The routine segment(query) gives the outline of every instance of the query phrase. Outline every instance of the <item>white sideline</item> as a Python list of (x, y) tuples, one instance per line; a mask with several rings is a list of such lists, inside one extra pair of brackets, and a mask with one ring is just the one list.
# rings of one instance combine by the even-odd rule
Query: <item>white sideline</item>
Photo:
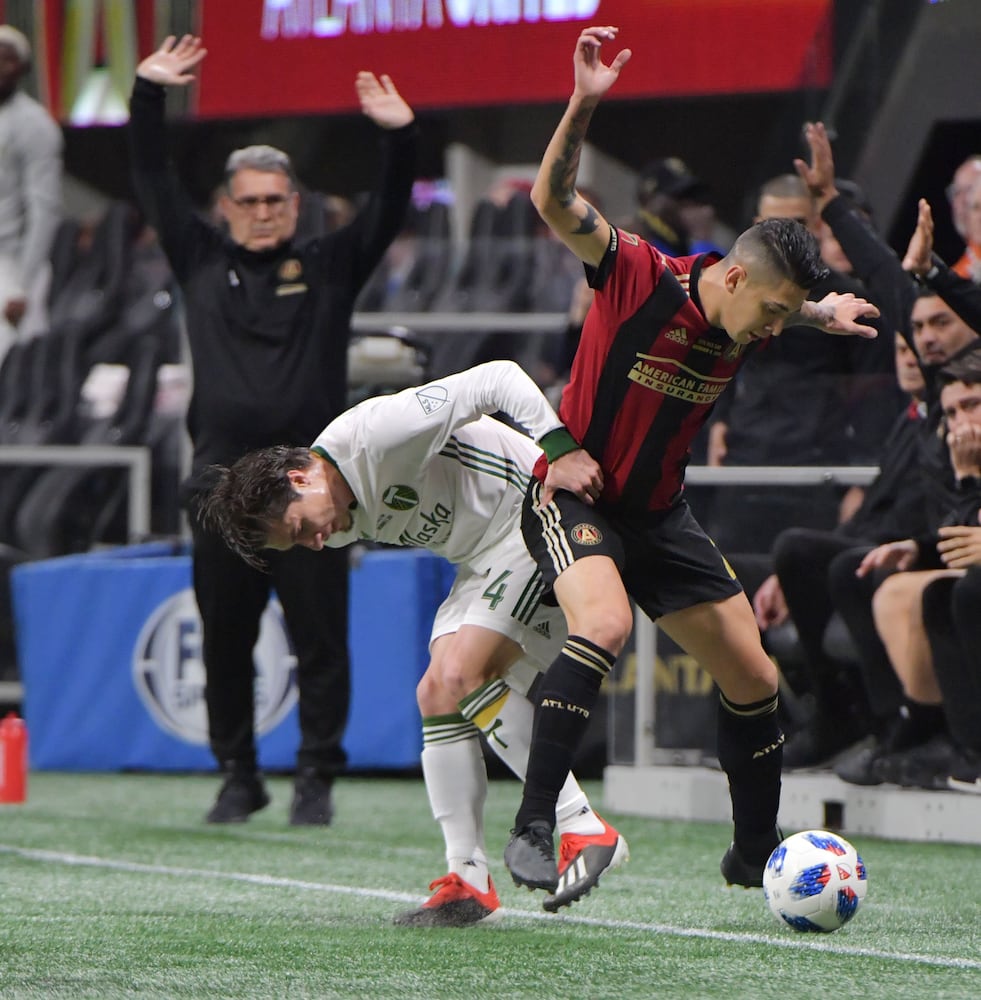
[[(797, 936), (791, 937), (719, 931), (666, 924), (584, 917), (576, 915), (553, 915), (538, 911), (502, 908), (503, 916), (522, 920), (554, 921), (613, 930), (630, 930), (686, 938), (713, 940), (747, 944), (765, 944), (770, 946), (913, 963), (956, 969), (981, 970), (981, 960), (835, 945), (831, 940)], [(419, 902), (419, 895), (390, 890), (381, 890), (308, 881), (254, 873), (226, 872), (142, 863), (29, 848), (0, 843), (0, 853), (48, 864), (88, 867), (117, 871), (244, 883), (253, 885), (297, 889), (405, 903)]]

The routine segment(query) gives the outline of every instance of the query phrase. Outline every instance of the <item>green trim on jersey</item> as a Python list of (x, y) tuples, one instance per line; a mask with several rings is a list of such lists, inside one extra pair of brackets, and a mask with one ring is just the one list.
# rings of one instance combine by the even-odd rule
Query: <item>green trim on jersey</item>
[(452, 435), (439, 453), (440, 455), (457, 461), (466, 468), (505, 480), (523, 494), (527, 489), (531, 477), (522, 470), (515, 461), (505, 456), (462, 442)]

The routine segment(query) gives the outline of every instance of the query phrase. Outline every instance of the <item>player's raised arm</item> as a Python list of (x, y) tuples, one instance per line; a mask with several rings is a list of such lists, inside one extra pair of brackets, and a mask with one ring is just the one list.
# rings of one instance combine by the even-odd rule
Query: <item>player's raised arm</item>
[(582, 148), (590, 119), (601, 98), (615, 82), (631, 54), (629, 49), (621, 50), (607, 66), (601, 60), (602, 43), (615, 41), (618, 29), (612, 26), (585, 28), (578, 38), (574, 57), (575, 87), (568, 106), (546, 150), (532, 190), (532, 200), (540, 215), (554, 233), (583, 261), (595, 265), (602, 259), (610, 239), (610, 224), (575, 189)]

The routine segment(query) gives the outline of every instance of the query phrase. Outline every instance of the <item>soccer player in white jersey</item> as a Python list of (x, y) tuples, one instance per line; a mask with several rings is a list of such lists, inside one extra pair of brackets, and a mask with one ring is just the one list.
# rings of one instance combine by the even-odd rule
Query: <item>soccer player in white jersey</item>
[[(487, 781), (479, 737), (481, 731), (496, 754), (523, 780), (526, 769), (534, 709), (524, 696), (534, 676), (554, 658), (567, 633), (561, 610), (541, 602), (545, 591), (540, 572), (523, 545), (519, 517), (531, 469), (543, 450), (550, 461), (566, 454), (564, 487), (591, 504), (603, 487), (598, 465), (574, 441), (530, 378), (512, 361), (495, 361), (400, 393), (365, 400), (330, 423), (309, 449), (282, 446), (249, 453), (230, 468), (216, 467), (216, 483), (206, 501), (207, 515), (244, 559), (261, 563), (261, 548), (343, 546), (362, 539), (429, 549), (458, 566), (454, 586), (436, 614), (430, 641), (430, 663), (416, 690), (423, 721), (422, 768), (432, 810), (444, 836), (449, 873), (431, 883), (432, 896), (420, 907), (397, 915), (395, 923), (416, 926), (465, 926), (493, 917), (500, 904), (488, 870), (482, 813)], [(627, 843), (592, 807), (571, 773), (558, 800), (557, 815), (561, 839), (558, 886), (542, 905), (553, 912), (587, 894), (602, 874), (628, 858)], [(528, 430), (537, 442), (490, 416), (500, 410)]]

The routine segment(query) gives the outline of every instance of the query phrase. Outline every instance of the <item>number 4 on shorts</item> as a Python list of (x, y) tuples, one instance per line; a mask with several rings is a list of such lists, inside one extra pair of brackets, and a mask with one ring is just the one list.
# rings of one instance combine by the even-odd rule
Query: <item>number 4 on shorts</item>
[(496, 610), (497, 606), (503, 599), (507, 586), (506, 579), (511, 575), (511, 571), (505, 571), (492, 582), (488, 586), (482, 594), (482, 598), (490, 601), (490, 610)]

